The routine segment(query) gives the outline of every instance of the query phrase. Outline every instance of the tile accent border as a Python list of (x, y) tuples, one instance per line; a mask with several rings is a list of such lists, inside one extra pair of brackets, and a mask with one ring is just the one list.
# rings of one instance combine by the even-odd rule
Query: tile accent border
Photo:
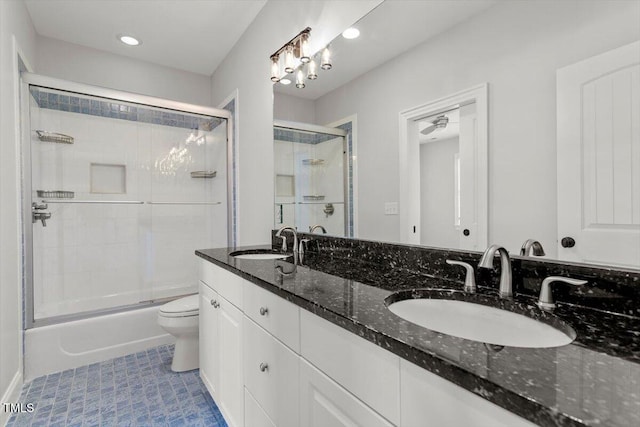
[(182, 128), (210, 131), (226, 121), (222, 118), (184, 114), (165, 109), (153, 108), (140, 104), (134, 104), (88, 95), (83, 95), (30, 85), (29, 89), (32, 96), (40, 108), (110, 118)]

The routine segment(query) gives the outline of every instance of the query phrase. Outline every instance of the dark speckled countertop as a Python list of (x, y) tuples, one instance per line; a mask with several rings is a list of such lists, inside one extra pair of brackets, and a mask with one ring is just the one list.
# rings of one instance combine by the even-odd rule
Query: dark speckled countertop
[[(561, 347), (540, 349), (509, 347), (500, 348), (431, 331), (406, 321), (390, 312), (385, 305), (385, 298), (397, 291), (419, 288), (461, 289), (461, 282), (454, 279), (368, 260), (338, 258), (322, 252), (308, 252), (293, 274), (283, 275), (276, 270), (277, 265), (286, 272), (294, 271), (293, 257), (283, 260), (255, 260), (237, 259), (229, 255), (232, 251), (260, 248), (255, 247), (209, 249), (196, 251), (197, 255), (246, 279), (354, 333), (506, 409), (542, 426), (577, 426), (581, 425), (640, 426), (640, 318), (577, 305), (560, 303), (554, 314), (572, 326), (578, 335), (573, 343)], [(534, 316), (545, 316), (534, 305), (536, 300), (531, 296), (516, 293), (515, 303)], [(495, 296), (495, 290), (490, 287), (480, 287), (479, 295)]]

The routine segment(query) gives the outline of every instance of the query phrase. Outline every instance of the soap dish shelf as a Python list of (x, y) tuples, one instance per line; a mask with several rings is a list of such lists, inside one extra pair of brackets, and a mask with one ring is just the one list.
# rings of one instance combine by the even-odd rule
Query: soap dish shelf
[(45, 142), (61, 143), (68, 144), (73, 144), (75, 139), (71, 136), (64, 134), (39, 130), (35, 130), (39, 140)]
[(191, 178), (206, 178), (208, 179), (216, 177), (217, 173), (217, 171), (191, 171), (190, 174)]

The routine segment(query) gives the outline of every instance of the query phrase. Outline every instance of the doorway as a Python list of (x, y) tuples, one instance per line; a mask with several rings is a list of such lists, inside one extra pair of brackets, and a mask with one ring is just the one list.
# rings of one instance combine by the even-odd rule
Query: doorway
[(400, 112), (400, 171), (400, 204), (401, 242), (413, 244), (469, 250), (483, 250), (487, 245), (488, 238), (487, 213), (488, 198), (487, 121), (487, 83), (479, 86)]

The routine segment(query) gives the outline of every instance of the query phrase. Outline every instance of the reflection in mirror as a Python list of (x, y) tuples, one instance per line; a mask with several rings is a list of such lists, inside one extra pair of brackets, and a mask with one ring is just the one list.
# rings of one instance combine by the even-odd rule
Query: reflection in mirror
[(274, 128), (275, 180), (274, 227), (279, 228), (286, 225), (294, 225), (298, 230), (312, 232), (318, 230), (338, 236), (349, 236), (350, 231), (348, 169), (349, 163), (346, 159), (348, 132), (342, 129), (307, 125), (303, 123), (276, 121)]
[[(274, 85), (274, 118), (320, 125), (339, 123), (349, 118), (353, 124), (353, 184), (354, 238), (406, 243), (404, 219), (409, 207), (403, 200), (403, 180), (411, 183), (401, 165), (399, 113), (486, 83), (488, 88), (488, 157), (487, 242), (505, 246), (514, 255), (530, 237), (542, 243), (547, 258), (640, 269), (640, 50), (640, 3), (625, 1), (538, 0), (506, 1), (386, 1), (353, 25), (361, 36), (348, 40), (340, 36), (331, 43), (333, 67), (301, 89)], [(455, 142), (449, 141), (439, 152), (427, 139), (417, 156), (425, 162), (416, 181), (427, 196), (420, 196), (420, 218), (416, 223), (420, 245), (466, 248), (453, 238), (462, 190), (456, 184)], [(435, 114), (418, 122), (417, 136), (443, 114)], [(449, 217), (447, 237), (433, 215)], [(434, 160), (444, 155), (450, 160)]]

